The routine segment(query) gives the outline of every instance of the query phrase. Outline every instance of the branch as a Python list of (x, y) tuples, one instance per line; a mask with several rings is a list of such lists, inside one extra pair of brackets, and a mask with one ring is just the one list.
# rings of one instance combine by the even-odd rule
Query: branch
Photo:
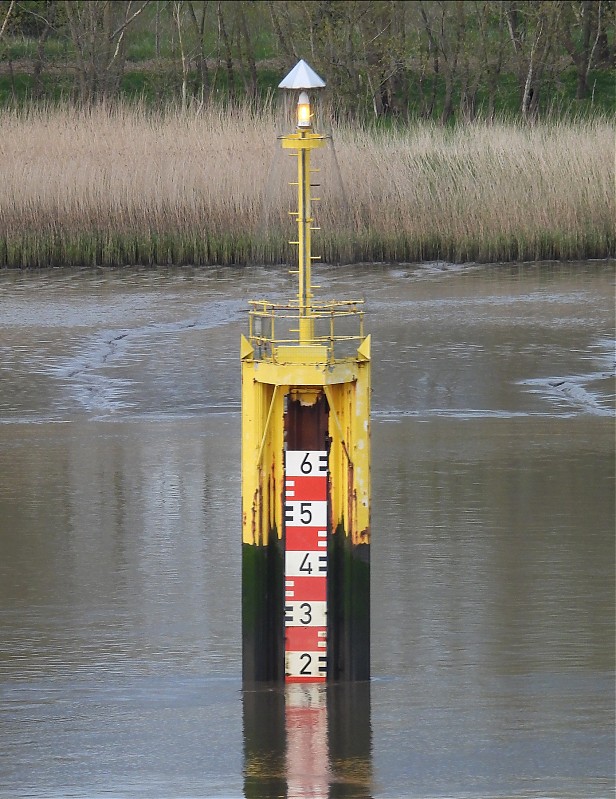
[(365, 47), (370, 45), (371, 44), (378, 38), (390, 27), (391, 27), (392, 21), (390, 20), (381, 31), (378, 32), (373, 38), (369, 40), (365, 46)]
[(145, 8), (149, 4), (150, 0), (144, 0), (143, 4), (121, 25), (109, 36), (111, 42), (116, 36), (124, 31), (130, 24)]
[[(109, 40), (113, 41), (114, 37), (119, 33), (118, 41), (117, 41), (114, 53), (107, 66), (106, 69), (109, 70), (119, 53), (126, 29), (136, 16), (140, 14), (151, 0), (145, 0), (142, 6), (128, 19), (112, 34), (110, 35)], [(130, 8), (130, 2), (127, 8), (127, 15)]]
[(513, 45), (514, 51), (517, 55), (521, 50), (521, 43), (514, 30), (510, 12), (510, 9), (506, 8), (505, 11), (505, 17), (507, 22), (507, 26), (510, 34), (510, 38)]
[(42, 21), (47, 25), (51, 31), (52, 29), (55, 33), (59, 33), (59, 29), (55, 26), (51, 24), (49, 18), (31, 9), (32, 8), (25, 7), (23, 3), (16, 3), (17, 6), (22, 12)]
[(11, 0), (9, 7), (6, 14), (5, 19), (0, 30), (0, 39), (4, 33), (15, 4), (15, 0)]
[(535, 40), (532, 45), (529, 59), (528, 70), (524, 88), (521, 111), (523, 116), (526, 117), (528, 111), (530, 92), (534, 69), (534, 57), (536, 49), (543, 32), (543, 19), (540, 20), (538, 29)]
[(124, 36), (125, 30), (122, 31), (118, 39), (114, 53), (109, 63), (105, 69), (109, 69), (117, 57), (119, 53), (120, 47)]
[(594, 57), (594, 55), (601, 33), (601, 20), (602, 4), (602, 0), (599, 0), (598, 5), (597, 33), (590, 53), (586, 69), (586, 79), (588, 77)]

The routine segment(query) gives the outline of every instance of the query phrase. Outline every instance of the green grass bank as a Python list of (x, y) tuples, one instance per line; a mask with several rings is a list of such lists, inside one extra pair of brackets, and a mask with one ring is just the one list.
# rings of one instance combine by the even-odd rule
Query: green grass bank
[[(145, 107), (118, 105), (83, 109), (67, 106), (0, 111), (0, 154), (3, 176), (0, 186), (0, 267), (292, 263), (297, 256), (287, 240), (296, 236), (290, 211), (295, 209), (294, 161), (282, 152), (277, 136), (291, 127), (275, 109), (205, 107), (191, 111), (153, 111)], [(457, 262), (603, 258), (615, 255), (614, 126), (607, 118), (537, 123), (481, 122), (446, 129), (425, 121), (384, 131), (343, 124), (335, 125), (328, 146), (315, 157), (321, 201), (315, 204), (316, 223), (321, 229), (314, 237), (313, 251), (329, 263), (370, 261), (409, 262), (440, 259)]]

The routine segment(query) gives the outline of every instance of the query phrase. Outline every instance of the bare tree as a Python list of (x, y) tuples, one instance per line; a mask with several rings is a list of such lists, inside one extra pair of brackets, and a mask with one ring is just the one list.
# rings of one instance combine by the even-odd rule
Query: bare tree
[(467, 19), (467, 35), (461, 58), (460, 97), (460, 114), (465, 121), (472, 121), (479, 112), (479, 95), (481, 91), (486, 98), (485, 113), (489, 120), (494, 118), (497, 94), (505, 60), (505, 50), (507, 43), (507, 32), (502, 5), (491, 0), (475, 0), (465, 4)]
[(238, 52), (243, 63), (243, 72), (246, 91), (249, 97), (255, 98), (257, 94), (258, 83), (257, 74), (256, 60), (252, 37), (250, 33), (250, 28), (247, 18), (248, 4), (240, 1), (237, 5), (238, 22), (237, 31)]
[[(291, 31), (292, 25), (289, 19), (290, 16), (289, 3), (278, 0), (268, 0), (268, 7), (273, 28), (280, 49), (288, 62), (298, 59), (298, 53), (293, 42), (293, 36)], [(308, 3), (306, 3), (304, 8), (308, 8)]]
[(576, 70), (576, 99), (584, 99), (588, 94), (588, 78), (603, 29), (604, 5), (603, 0), (569, 0), (560, 4), (562, 8), (561, 19), (561, 38), (564, 46)]
[(454, 90), (459, 78), (458, 68), (460, 56), (463, 50), (466, 34), (466, 21), (464, 4), (443, 1), (427, 3), (420, 0), (421, 15), (424, 23), (426, 33), (435, 53), (438, 53), (438, 61), (445, 85), (445, 90), (442, 110), (440, 120), (441, 124), (447, 124), (453, 113), (453, 106)]
[(125, 35), (129, 27), (151, 1), (145, 0), (138, 5), (129, 0), (112, 2), (108, 0), (96, 2), (78, 2), (74, 0), (65, 0), (64, 8), (68, 24), (71, 40), (75, 50), (80, 99), (87, 103), (111, 96), (118, 90), (124, 67), (124, 57)]
[(174, 23), (177, 31), (179, 48), (180, 52), (182, 81), (181, 84), (181, 108), (186, 111), (188, 99), (188, 86), (189, 64), (186, 52), (182, 30), (182, 18), (184, 10), (184, 0), (173, 0), (171, 9)]
[(520, 113), (525, 119), (533, 120), (537, 115), (541, 90), (548, 75), (556, 70), (557, 66), (553, 58), (562, 5), (558, 2), (546, 2), (540, 0), (529, 2), (505, 2), (505, 15), (514, 56), (514, 66), (517, 74), (521, 92)]
[(227, 28), (225, 20), (225, 15), (223, 11), (223, 3), (218, 0), (217, 5), (218, 38), (219, 46), (219, 60), (221, 60), (220, 51), (220, 45), (224, 50), (224, 57), (227, 75), (227, 86), (228, 96), (232, 101), (235, 97), (235, 75), (233, 54), (231, 44), (231, 40)]
[(209, 94), (211, 81), (208, 63), (208, 55), (205, 48), (206, 22), (211, 3), (206, 0), (200, 4), (200, 13), (198, 18), (194, 2), (187, 2), (189, 15), (193, 28), (193, 32), (197, 43), (196, 48), (196, 58), (200, 80), (200, 91), (202, 103)]

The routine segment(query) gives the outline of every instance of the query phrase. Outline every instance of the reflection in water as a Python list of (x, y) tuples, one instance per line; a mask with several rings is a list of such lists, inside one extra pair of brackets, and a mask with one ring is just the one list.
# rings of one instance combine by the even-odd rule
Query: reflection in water
[(317, 799), (327, 799), (331, 774), (328, 755), (328, 713), (326, 693), (324, 687), (314, 684), (296, 684), (287, 687), (285, 695), (285, 724), (287, 737), (286, 766), (288, 790), (288, 799), (297, 799), (307, 796)]
[(328, 726), (330, 766), (332, 773), (332, 783), (329, 796), (333, 799), (337, 797), (354, 797), (358, 799), (366, 799), (371, 795), (372, 773), (372, 736), (370, 682), (366, 682), (331, 684), (327, 690)]
[(282, 689), (274, 688), (256, 688), (252, 690), (245, 690), (243, 694), (244, 764), (244, 792), (246, 799), (264, 799), (268, 797), (286, 797), (285, 752), (286, 744), (285, 709), (285, 697)]
[(372, 744), (370, 712), (370, 682), (323, 685), (296, 684), (285, 688), (265, 686), (243, 691), (245, 774), (244, 791), (247, 799), (269, 799), (273, 797), (323, 799), (345, 798), (368, 799), (372, 794)]

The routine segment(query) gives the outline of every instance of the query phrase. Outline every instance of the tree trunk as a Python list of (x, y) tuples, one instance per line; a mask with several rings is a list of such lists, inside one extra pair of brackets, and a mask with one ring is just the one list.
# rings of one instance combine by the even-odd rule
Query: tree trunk
[[(37, 45), (37, 53), (33, 68), (33, 93), (36, 98), (40, 98), (43, 94), (43, 87), (41, 79), (41, 75), (43, 70), (44, 56), (44, 45), (51, 30), (51, 22), (47, 18), (45, 27), (39, 38)], [(54, 5), (51, 8), (51, 14), (54, 14)]]
[(244, 3), (239, 3), (240, 24), (241, 38), (243, 39), (244, 45), (243, 49), (248, 63), (249, 77), (249, 96), (256, 99), (258, 87), (256, 63), (254, 50), (246, 19), (244, 7)]
[(219, 0), (217, 4), (217, 13), (219, 37), (223, 44), (225, 53), (225, 60), (227, 73), (228, 91), (228, 96), (230, 100), (235, 100), (235, 79), (233, 61), (233, 57), (229, 37), (225, 26), (222, 8), (222, 4)]
[(206, 15), (209, 3), (205, 0), (202, 5), (201, 12), (201, 18), (198, 22), (193, 3), (189, 1), (188, 6), (191, 20), (193, 24), (195, 35), (199, 43), (198, 56), (197, 55), (198, 65), (198, 70), (200, 77), (201, 87), (201, 99), (203, 100), (210, 93), (210, 78), (205, 49), (205, 44), (204, 40)]
[(188, 63), (185, 51), (182, 29), (183, 0), (176, 0), (173, 4), (173, 16), (178, 36), (178, 41), (180, 53), (182, 75), (181, 92), (181, 103), (182, 111), (186, 111), (188, 100)]
[(268, 6), (273, 28), (277, 38), (280, 47), (286, 57), (289, 61), (294, 58), (297, 61), (297, 55), (292, 41), (290, 42), (283, 32), (279, 17), (283, 4), (280, 0), (273, 2), (273, 0), (268, 0)]
[(440, 125), (445, 126), (451, 118), (453, 111), (453, 82), (451, 74), (447, 73), (445, 77), (446, 84), (445, 87), (445, 94), (442, 112), (440, 119)]

